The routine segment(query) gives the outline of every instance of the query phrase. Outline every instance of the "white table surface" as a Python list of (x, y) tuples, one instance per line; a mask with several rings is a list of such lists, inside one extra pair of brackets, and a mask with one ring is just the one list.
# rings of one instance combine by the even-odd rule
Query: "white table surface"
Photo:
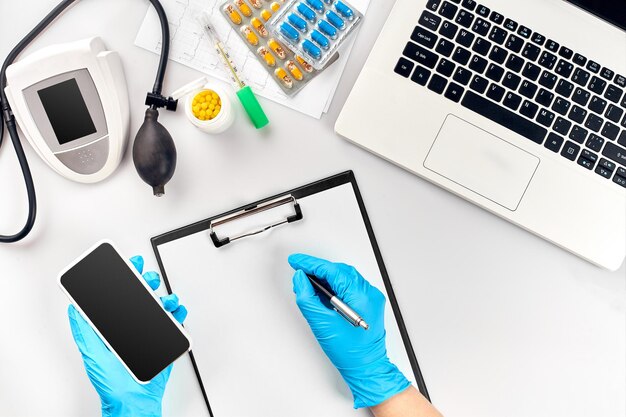
[[(68, 327), (66, 299), (57, 288), (56, 273), (94, 242), (104, 237), (112, 238), (127, 255), (144, 254), (148, 268), (157, 266), (148, 241), (151, 236), (276, 192), (348, 169), (354, 169), (434, 403), (448, 416), (551, 416), (581, 416), (622, 417), (626, 414), (626, 268), (610, 274), (342, 140), (333, 133), (333, 124), (391, 7), (391, 1), (373, 1), (329, 113), (320, 122), (267, 101), (262, 101), (273, 125), (258, 133), (240, 115), (237, 124), (223, 136), (209, 137), (196, 130), (181, 113), (161, 112), (160, 120), (172, 134), (178, 147), (178, 168), (162, 199), (157, 199), (136, 174), (129, 152), (114, 176), (99, 185), (77, 185), (55, 174), (25, 145), (37, 190), (39, 215), (31, 236), (17, 244), (0, 246), (0, 305), (4, 311), (0, 333), (0, 416), (83, 416), (99, 414), (99, 400), (88, 380)], [(132, 137), (143, 121), (145, 93), (152, 87), (158, 57), (132, 44), (149, 3), (143, 0), (81, 1), (34, 43), (31, 50), (45, 45), (99, 35), (111, 50), (119, 51), (125, 66), (131, 104)], [(19, 168), (7, 137), (0, 151), (0, 230), (6, 234), (22, 224), (26, 210), (26, 197)], [(0, 1), (0, 58), (58, 2), (56, 0)], [(175, 366), (164, 401), (165, 416), (192, 416), (201, 414), (202, 402), (187, 358)], [(169, 92), (199, 75), (196, 71), (170, 62), (164, 92)], [(418, 125), (407, 119), (407, 128), (419, 135)], [(372, 97), (372, 106), (386, 106)]]

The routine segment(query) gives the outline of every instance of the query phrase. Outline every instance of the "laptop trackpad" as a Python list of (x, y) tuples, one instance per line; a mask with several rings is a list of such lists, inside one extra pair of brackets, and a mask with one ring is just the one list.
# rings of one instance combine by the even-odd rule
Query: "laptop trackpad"
[(539, 163), (539, 158), (453, 115), (448, 115), (424, 163), (425, 167), (466, 188), (512, 211), (516, 210), (530, 182)]

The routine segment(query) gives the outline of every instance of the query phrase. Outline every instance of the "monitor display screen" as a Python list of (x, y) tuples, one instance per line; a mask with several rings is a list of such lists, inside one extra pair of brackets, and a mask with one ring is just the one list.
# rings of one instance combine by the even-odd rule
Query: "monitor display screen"
[(569, 2), (582, 8), (608, 22), (613, 24), (626, 31), (626, 2), (623, 0), (566, 0)]
[(58, 142), (62, 145), (75, 140), (94, 133), (97, 131), (75, 77), (48, 87), (38, 91), (38, 94), (55, 134)]

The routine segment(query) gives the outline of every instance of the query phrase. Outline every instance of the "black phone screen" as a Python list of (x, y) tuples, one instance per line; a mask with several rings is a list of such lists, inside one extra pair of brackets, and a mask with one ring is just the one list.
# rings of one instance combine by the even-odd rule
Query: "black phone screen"
[(110, 244), (104, 242), (60, 277), (60, 282), (89, 319), (132, 372), (141, 381), (149, 381), (189, 349), (189, 341), (140, 281), (131, 269)]

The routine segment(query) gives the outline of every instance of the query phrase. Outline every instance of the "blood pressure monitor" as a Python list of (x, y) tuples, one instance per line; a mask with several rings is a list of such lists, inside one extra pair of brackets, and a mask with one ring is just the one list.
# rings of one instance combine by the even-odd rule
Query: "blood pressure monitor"
[(9, 66), (6, 72), (7, 85), (5, 92), (17, 122), (33, 147), (52, 169), (68, 179), (83, 183), (92, 183), (105, 179), (117, 168), (125, 150), (129, 134), (129, 107), (126, 83), (120, 57), (116, 52), (108, 51), (100, 38), (95, 37), (79, 41), (44, 48)]

